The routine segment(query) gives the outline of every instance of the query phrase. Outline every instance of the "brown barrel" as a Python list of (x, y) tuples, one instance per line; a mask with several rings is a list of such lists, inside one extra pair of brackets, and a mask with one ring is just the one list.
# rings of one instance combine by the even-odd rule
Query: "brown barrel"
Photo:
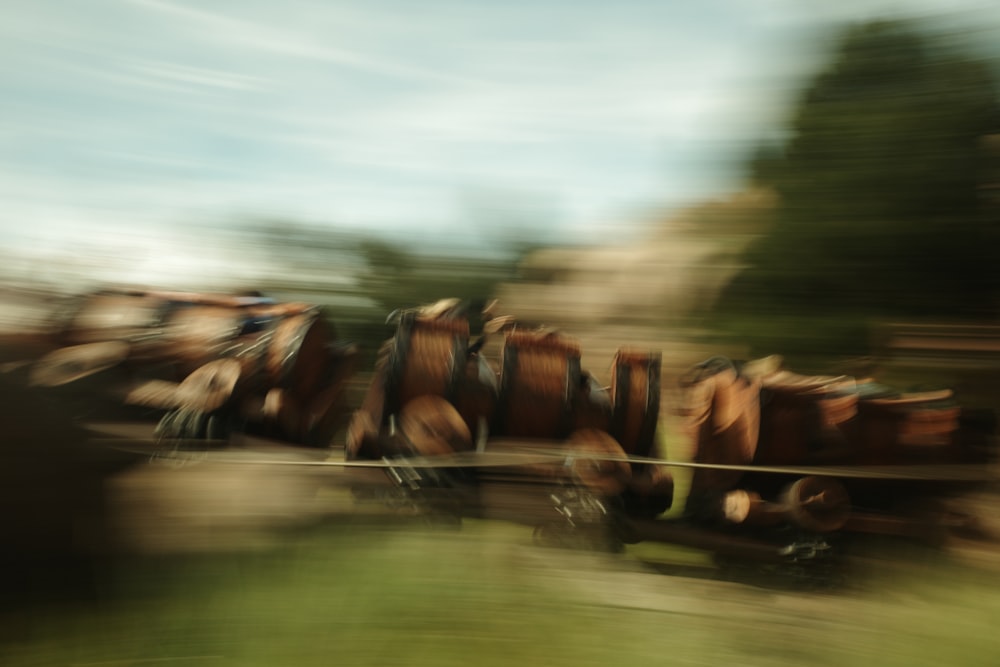
[(806, 464), (813, 460), (822, 458), (831, 451), (848, 446), (845, 429), (857, 412), (858, 397), (843, 379), (801, 376), (783, 372), (763, 379), (760, 413), (760, 438), (754, 462), (766, 465), (787, 465)]
[(632, 350), (618, 349), (613, 362), (611, 391), (613, 408), (611, 432), (627, 453), (640, 456), (648, 456), (653, 445), (660, 407), (660, 389), (661, 353)]
[(521, 332), (513, 331), (507, 335), (502, 353), (500, 384), (500, 401), (497, 429), (508, 436), (559, 439), (566, 437), (571, 427), (572, 411), (580, 383), (580, 346), (574, 341), (554, 333)]
[(439, 396), (450, 400), (454, 399), (458, 383), (465, 370), (469, 332), (468, 321), (463, 319), (433, 319), (420, 317), (413, 313), (407, 313), (402, 317), (390, 346), (386, 370), (386, 396), (385, 417), (397, 412), (412, 399), (425, 395)]
[(929, 392), (924, 394), (901, 395), (894, 397), (862, 400), (859, 404), (859, 428), (863, 448), (861, 456), (863, 462), (874, 464), (949, 462), (959, 457), (957, 436), (959, 428), (960, 408), (949, 401), (950, 393)]
[(280, 319), (273, 329), (266, 351), (264, 365), (266, 375), (271, 385), (286, 390), (290, 396), (298, 400), (307, 399), (320, 389), (330, 370), (330, 356), (329, 346), (334, 337), (331, 328), (316, 309), (309, 312), (292, 314)]
[(241, 311), (240, 327), (245, 328), (249, 317), (258, 319), (263, 328), (239, 335), (230, 342), (228, 354), (239, 360), (247, 370), (249, 395), (245, 405), (260, 407), (251, 411), (255, 417), (279, 429), (283, 438), (315, 444), (325, 444), (316, 439), (326, 437), (318, 427), (317, 417), (312, 408), (317, 397), (329, 388), (335, 369), (335, 354), (331, 346), (334, 340), (333, 330), (316, 308), (303, 309), (292, 303), (293, 307), (282, 311), (271, 309), (261, 312)]

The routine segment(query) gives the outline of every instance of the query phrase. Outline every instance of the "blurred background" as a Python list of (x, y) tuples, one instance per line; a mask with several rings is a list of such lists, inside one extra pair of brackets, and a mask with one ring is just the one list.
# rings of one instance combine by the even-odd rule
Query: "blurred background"
[[(582, 340), (585, 366), (605, 380), (614, 349), (625, 343), (663, 350), (666, 380), (713, 353), (742, 358), (778, 353), (800, 371), (872, 374), (903, 383), (945, 383), (972, 404), (1000, 408), (994, 383), (1000, 355), (1000, 9), (981, 0), (848, 0), (821, 4), (779, 0), (707, 0), (700, 3), (592, 2), (387, 2), (100, 0), (83, 3), (45, 1), (0, 4), (0, 331), (7, 335), (43, 330), (63, 297), (110, 285), (215, 291), (252, 291), (322, 304), (343, 338), (359, 343), (369, 370), (392, 310), (457, 296), (477, 307), (499, 298), (501, 314), (562, 328)], [(156, 656), (184, 654), (187, 634), (204, 627), (171, 607), (157, 619), (173, 629), (159, 636), (116, 607), (99, 622), (123, 623), (122, 634), (44, 615), (19, 617), (41, 639), (13, 644), (14, 664), (110, 664), (125, 634), (137, 663), (155, 637), (166, 642)], [(584, 651), (564, 626), (542, 629), (512, 612), (532, 597), (487, 578), (449, 601), (461, 609), (500, 608), (492, 635), (462, 625), (454, 656), (423, 648), (444, 665), (496, 648), (506, 632), (554, 633), (565, 653), (542, 652), (545, 664), (590, 664), (607, 650)], [(290, 604), (277, 588), (255, 589), (270, 564), (197, 562), (164, 577), (177, 609), (197, 598), (201, 622), (243, 609)], [(735, 655), (769, 655), (770, 664), (798, 664), (819, 654), (788, 649), (798, 640), (737, 632), (719, 646), (693, 626), (679, 664), (716, 664)], [(314, 591), (328, 557), (375, 587), (377, 569), (408, 572), (395, 561), (356, 572), (357, 563), (381, 553), (387, 538), (370, 536), (345, 544), (323, 537), (322, 548), (281, 555), (302, 565), (292, 590)], [(1000, 597), (984, 599), (941, 636), (964, 641), (972, 665), (990, 651), (978, 619), (998, 613)], [(410, 565), (440, 593), (442, 546), (404, 544), (424, 550)], [(216, 631), (188, 657), (214, 664), (233, 651), (229, 633)], [(350, 655), (355, 664), (413, 664), (359, 641)], [(818, 625), (807, 639), (837, 665), (852, 657)], [(277, 664), (301, 646), (284, 645), (222, 664)], [(902, 643), (884, 664), (923, 664), (929, 647)], [(542, 585), (506, 560), (496, 570), (528, 591)], [(924, 617), (902, 618), (880, 626), (887, 634), (924, 625)], [(301, 649), (298, 664), (327, 664), (322, 641), (314, 654)], [(154, 586), (144, 568), (124, 585), (129, 592)], [(361, 608), (368, 619), (395, 612), (389, 602)], [(574, 624), (595, 632), (590, 614), (574, 606)], [(888, 612), (874, 601), (859, 613), (870, 621)], [(264, 610), (238, 628), (265, 628)], [(966, 598), (947, 598), (948, 609), (971, 609)], [(366, 588), (339, 591), (357, 605)], [(314, 592), (309, 613), (329, 613)], [(487, 547), (471, 547), (469, 569)], [(646, 616), (626, 627), (654, 629)], [(406, 612), (419, 617), (426, 609), (410, 601)], [(869, 635), (860, 652), (880, 645)]]
[[(77, 292), (110, 283), (205, 290), (251, 289), (312, 298), (329, 306), (350, 337), (364, 342), (386, 334), (371, 327), (393, 309), (452, 295), (483, 302), (497, 296), (509, 314), (571, 328), (585, 338), (611, 325), (639, 328), (610, 334), (670, 345), (720, 334), (752, 353), (858, 356), (872, 355), (873, 332), (894, 321), (990, 323), (997, 314), (998, 118), (998, 13), (983, 2), (844, 2), (817, 10), (792, 2), (709, 2), (696, 10), (629, 2), (617, 5), (430, 3), (415, 16), (397, 3), (192, 3), (136, 0), (77, 5), (45, 2), (6, 9), (3, 32), (0, 180), (3, 281), (21, 289)], [(26, 312), (11, 305), (2, 319), (7, 327), (24, 327)], [(682, 347), (664, 357), (686, 365), (698, 354)]]

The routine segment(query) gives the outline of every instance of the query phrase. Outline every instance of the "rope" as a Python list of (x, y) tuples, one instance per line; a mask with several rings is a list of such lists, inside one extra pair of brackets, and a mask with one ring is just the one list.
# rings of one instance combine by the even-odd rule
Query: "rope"
[(199, 461), (256, 465), (350, 468), (385, 468), (403, 466), (415, 468), (486, 468), (549, 463), (585, 458), (597, 462), (643, 464), (672, 468), (738, 471), (784, 475), (830, 477), (850, 479), (867, 479), (929, 481), (1000, 481), (1000, 471), (986, 465), (964, 464), (884, 466), (773, 466), (712, 464), (637, 456), (616, 456), (593, 453), (582, 454), (579, 450), (559, 452), (552, 447), (532, 449), (523, 441), (517, 441), (511, 447), (522, 447), (521, 451), (506, 451), (499, 453), (469, 451), (433, 457), (402, 457), (377, 461), (333, 461), (329, 460), (293, 461), (278, 459), (255, 459), (201, 451), (176, 449), (181, 444), (206, 443), (200, 440), (171, 441), (174, 447), (150, 451), (118, 446), (119, 438), (91, 438), (92, 442), (106, 445), (115, 450), (135, 455), (169, 459), (173, 454), (199, 456)]

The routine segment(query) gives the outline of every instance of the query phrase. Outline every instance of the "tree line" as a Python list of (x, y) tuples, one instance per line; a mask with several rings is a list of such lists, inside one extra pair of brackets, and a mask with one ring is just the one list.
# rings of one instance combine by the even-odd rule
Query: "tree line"
[[(995, 63), (966, 53), (913, 23), (879, 21), (845, 29), (827, 63), (800, 93), (780, 144), (761, 146), (746, 166), (752, 185), (771, 189), (777, 197), (765, 233), (749, 246), (743, 257), (745, 268), (727, 287), (715, 305), (714, 321), (738, 335), (740, 327), (757, 332), (757, 347), (826, 345), (831, 352), (865, 353), (867, 325), (875, 320), (908, 319), (994, 321), (998, 313), (998, 262), (1000, 255), (1000, 114)], [(771, 317), (775, 327), (759, 325)]]

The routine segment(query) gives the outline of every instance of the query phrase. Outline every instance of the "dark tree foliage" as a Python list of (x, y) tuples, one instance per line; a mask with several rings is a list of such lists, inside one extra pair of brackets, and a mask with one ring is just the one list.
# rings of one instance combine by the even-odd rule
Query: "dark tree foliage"
[(950, 50), (912, 26), (897, 22), (877, 22), (846, 30), (830, 62), (802, 94), (791, 120), (786, 144), (779, 150), (760, 151), (750, 163), (753, 180), (774, 190), (779, 198), (770, 232), (749, 248), (746, 258), (748, 268), (730, 285), (718, 306), (729, 313), (832, 315), (860, 321), (867, 317), (995, 318), (998, 292), (998, 208), (995, 193), (998, 153), (989, 136), (1000, 132), (1000, 112), (995, 81), (988, 65)]

